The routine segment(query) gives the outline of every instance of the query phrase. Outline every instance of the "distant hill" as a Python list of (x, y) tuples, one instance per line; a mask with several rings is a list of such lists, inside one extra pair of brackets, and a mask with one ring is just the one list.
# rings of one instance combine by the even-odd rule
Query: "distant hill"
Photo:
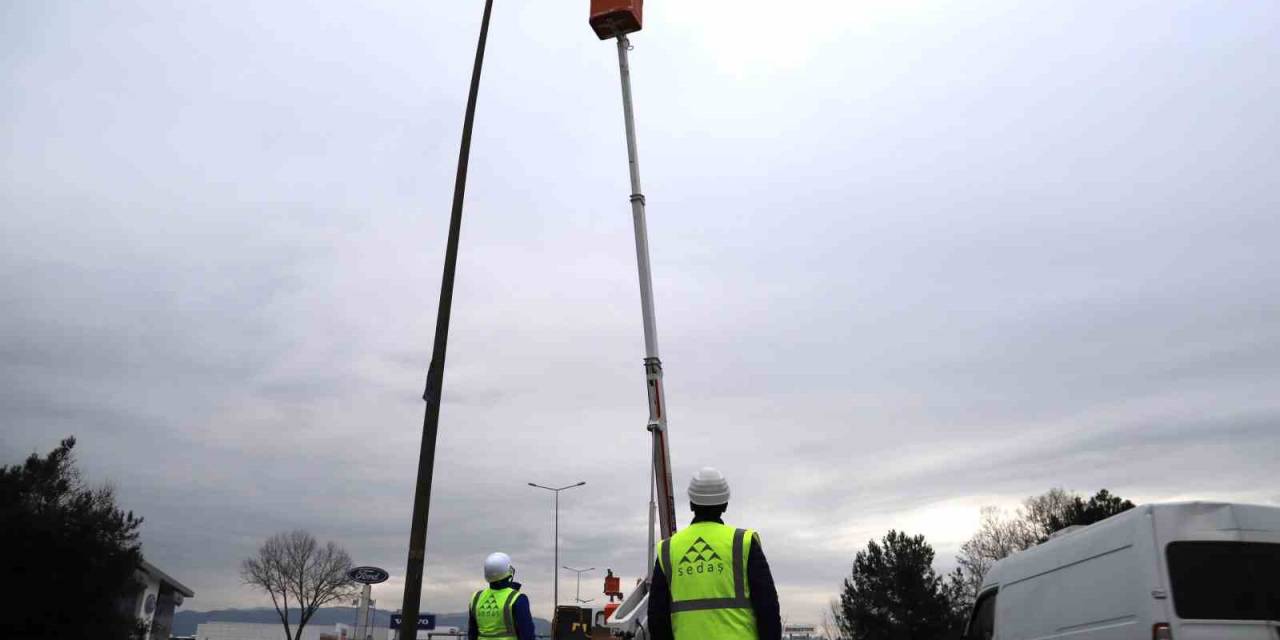
[[(248, 609), (227, 609), (207, 611), (193, 611), (179, 610), (175, 613), (172, 630), (172, 635), (187, 636), (194, 635), (198, 624), (209, 622), (234, 622), (280, 624), (279, 618), (274, 608), (252, 608)], [(308, 623), (308, 626), (314, 625), (330, 627), (338, 623), (354, 625), (356, 618), (356, 607), (328, 607), (319, 609)], [(437, 614), (437, 627), (467, 627), (467, 613), (459, 613)], [(375, 608), (371, 613), (372, 621), (376, 626), (385, 628), (389, 622), (391, 611)], [(550, 635), (550, 622), (535, 616), (534, 621), (538, 635)], [(297, 622), (297, 610), (291, 612), (291, 622)]]

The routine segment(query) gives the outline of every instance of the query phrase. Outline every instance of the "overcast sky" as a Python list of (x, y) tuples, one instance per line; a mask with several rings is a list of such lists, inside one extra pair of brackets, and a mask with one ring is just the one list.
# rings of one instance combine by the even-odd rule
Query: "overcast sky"
[[(1056, 485), (1088, 493), (1104, 486), (1135, 501), (1205, 498), (1280, 503), (1274, 463), (1280, 447), (1280, 4), (1273, 2), (649, 2), (631, 56), (677, 492), (698, 466), (719, 465), (733, 485), (729, 522), (759, 529), (790, 621), (816, 621), (861, 547), (891, 527), (927, 535), (946, 568), (986, 504), (1009, 506)], [(428, 364), (460, 126), (482, 2), (68, 2), (7, 0), (0, 8), (0, 461), (12, 464), (72, 433), (87, 477), (115, 484), (121, 505), (142, 514), (145, 557), (197, 591), (187, 610), (270, 604), (238, 582), (237, 564), (271, 533), (300, 527), (345, 546), (357, 562), (387, 567), (394, 578), (374, 591), (380, 607), (399, 608)], [(476, 124), (443, 404), (423, 609), (461, 612), (489, 551), (510, 552), (539, 616), (551, 613), (552, 497), (525, 484), (589, 483), (562, 495), (561, 564), (615, 569), (628, 585), (643, 571), (648, 462), (642, 340), (615, 49), (589, 32), (585, 0), (497, 1)], [(600, 570), (584, 578), (583, 597), (600, 599)], [(572, 574), (563, 574), (561, 600), (573, 598)]]

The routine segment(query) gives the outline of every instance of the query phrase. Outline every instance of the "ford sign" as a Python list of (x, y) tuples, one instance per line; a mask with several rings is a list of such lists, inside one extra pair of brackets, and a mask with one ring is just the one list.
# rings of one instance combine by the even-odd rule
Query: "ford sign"
[(389, 577), (388, 572), (378, 567), (366, 566), (352, 568), (347, 574), (350, 579), (356, 582), (367, 584), (377, 584), (386, 581)]

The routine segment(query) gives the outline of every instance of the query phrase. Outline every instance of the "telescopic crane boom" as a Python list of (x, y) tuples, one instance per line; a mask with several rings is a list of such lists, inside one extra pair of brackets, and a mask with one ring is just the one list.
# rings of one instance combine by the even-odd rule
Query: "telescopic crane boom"
[(652, 434), (654, 472), (658, 502), (659, 527), (663, 538), (668, 537), (675, 532), (675, 515), (667, 431), (667, 418), (662, 365), (660, 358), (653, 299), (645, 208), (645, 198), (641, 190), (628, 60), (629, 41), (624, 34), (617, 38), (631, 185), (630, 199), (634, 226), (646, 352), (644, 362), (646, 377), (649, 412), (647, 428)]
[(631, 46), (626, 34), (640, 30), (642, 22), (642, 0), (592, 0), (590, 23), (600, 40), (615, 38), (619, 64), (631, 193), (629, 197), (633, 219), (646, 353), (644, 363), (649, 414), (646, 427), (651, 435), (651, 496), (648, 546), (646, 558), (646, 580), (614, 611), (610, 626), (625, 636), (647, 636), (645, 620), (649, 580), (654, 561), (654, 518), (656, 513), (659, 536), (666, 538), (675, 533), (676, 527), (665, 393), (656, 326), (644, 196), (641, 186), (628, 55)]
[(626, 34), (641, 29), (641, 0), (593, 0), (590, 23), (600, 39), (615, 38), (619, 65), (631, 192), (630, 198), (634, 229), (646, 354), (644, 361), (649, 411), (648, 430), (652, 435), (653, 477), (656, 486), (658, 522), (661, 535), (666, 538), (675, 532), (675, 514), (667, 430), (667, 418), (663, 377), (656, 326), (645, 207), (646, 203), (641, 186), (628, 54), (631, 46)]

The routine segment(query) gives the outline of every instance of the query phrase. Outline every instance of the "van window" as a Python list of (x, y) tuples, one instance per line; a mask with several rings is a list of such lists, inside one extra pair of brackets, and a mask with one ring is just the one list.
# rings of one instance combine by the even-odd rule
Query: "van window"
[(965, 635), (965, 640), (990, 640), (994, 635), (995, 618), (996, 592), (990, 591), (980, 596), (975, 605), (974, 610)]
[(1280, 544), (1247, 542), (1182, 541), (1169, 543), (1166, 551), (1176, 614), (1183, 619), (1247, 620), (1280, 620)]

